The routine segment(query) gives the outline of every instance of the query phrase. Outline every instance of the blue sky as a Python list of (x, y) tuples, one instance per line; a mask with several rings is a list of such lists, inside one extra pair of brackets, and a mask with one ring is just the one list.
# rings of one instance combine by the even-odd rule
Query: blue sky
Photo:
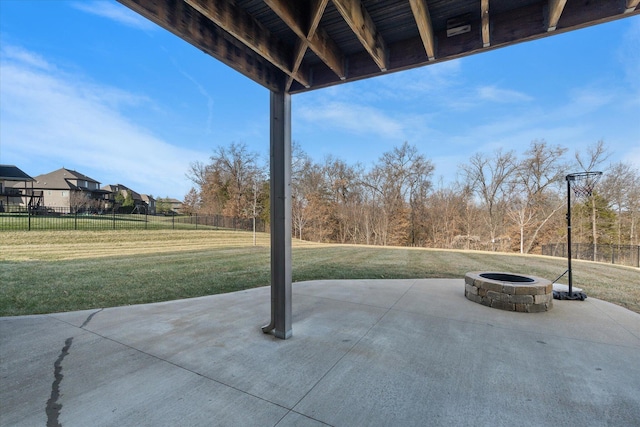
[[(216, 147), (242, 142), (267, 160), (269, 145), (269, 91), (113, 1), (0, 0), (0, 164), (15, 164), (33, 177), (64, 166), (82, 172), (104, 184), (122, 183), (141, 193), (182, 198), (192, 185), (186, 177), (190, 162), (206, 162)], [(640, 16), (630, 18), (422, 68), (297, 95), (292, 97), (293, 137), (312, 158), (320, 163), (329, 153), (352, 164), (372, 165), (383, 153), (407, 141), (435, 163), (434, 180), (455, 181), (458, 166), (478, 151), (491, 152), (498, 148), (523, 152), (532, 140), (540, 139), (569, 148), (571, 154), (603, 139), (612, 153), (610, 161), (626, 161), (640, 169)]]

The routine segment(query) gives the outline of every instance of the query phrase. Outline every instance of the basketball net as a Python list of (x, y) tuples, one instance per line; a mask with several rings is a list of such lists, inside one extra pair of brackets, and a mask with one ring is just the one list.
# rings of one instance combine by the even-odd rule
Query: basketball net
[(596, 171), (592, 171), (588, 172), (584, 172), (568, 174), (566, 178), (574, 194), (578, 198), (586, 198), (591, 196), (594, 188), (602, 175), (602, 172)]

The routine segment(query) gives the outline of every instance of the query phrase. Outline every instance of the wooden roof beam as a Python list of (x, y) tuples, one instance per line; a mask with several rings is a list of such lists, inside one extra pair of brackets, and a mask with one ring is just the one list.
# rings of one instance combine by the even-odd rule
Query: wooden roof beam
[(481, 0), (481, 25), (482, 33), (483, 47), (488, 47), (491, 45), (490, 36), (489, 10), (489, 0)]
[(624, 13), (630, 13), (636, 10), (637, 7), (640, 2), (640, 0), (627, 0), (626, 3), (626, 7)]
[(429, 61), (434, 60), (436, 55), (435, 50), (435, 38), (431, 20), (426, 0), (410, 0), (410, 5), (427, 55)]
[(165, 29), (175, 34), (187, 42), (243, 74), (257, 83), (273, 91), (283, 91), (286, 82), (284, 74), (264, 58), (237, 40), (226, 34), (224, 30), (182, 1), (167, 2), (162, 4), (155, 0), (117, 0), (122, 4)]
[[(309, 45), (309, 40), (318, 28), (328, 2), (328, 0), (313, 0), (310, 5), (309, 17), (309, 26), (306, 38), (301, 38), (297, 47), (296, 48), (296, 58), (295, 67), (299, 67), (302, 63), (304, 56)], [(289, 78), (289, 79), (286, 85), (286, 91), (289, 92), (293, 83), (293, 79)], [(340, 80), (345, 80), (347, 76), (341, 78), (340, 74), (336, 73), (339, 76)], [(344, 58), (341, 58), (341, 64), (344, 64)], [(336, 51), (340, 51), (337, 47)]]
[[(293, 2), (286, 0), (265, 0), (265, 2), (298, 36), (306, 42), (302, 47), (305, 51), (307, 46), (343, 81), (346, 77), (343, 54), (337, 45), (319, 25), (320, 19), (329, 0), (322, 0), (314, 4), (315, 8), (310, 12), (311, 16), (306, 16), (305, 11), (300, 8), (302, 2)], [(307, 21), (313, 23), (313, 25), (306, 25)]]
[(388, 54), (386, 44), (380, 33), (378, 32), (374, 23), (369, 14), (359, 0), (333, 0), (334, 5), (343, 18), (362, 44), (365, 49), (374, 61), (381, 71), (386, 71), (388, 67)]
[[(305, 54), (308, 47), (308, 43), (304, 39), (299, 39), (296, 44), (294, 61), (293, 70), (295, 71), (299, 70), (302, 65)], [(288, 93), (294, 81), (293, 77), (289, 77), (286, 83), (285, 90)], [(310, 87), (306, 87), (307, 89)]]
[(227, 0), (183, 0), (189, 5), (233, 36), (238, 40), (288, 75), (296, 80), (306, 87), (310, 87), (309, 77), (300, 71), (293, 72), (293, 58), (287, 56), (286, 51), (279, 39), (270, 33), (268, 29), (246, 12)]
[(559, 20), (562, 13), (565, 7), (567, 0), (549, 0), (549, 6), (548, 23), (547, 32), (555, 31)]

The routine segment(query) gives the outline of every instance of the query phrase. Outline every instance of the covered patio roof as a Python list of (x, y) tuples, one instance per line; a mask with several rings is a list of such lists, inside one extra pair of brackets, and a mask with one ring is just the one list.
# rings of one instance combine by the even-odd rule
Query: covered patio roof
[(135, 11), (270, 90), (294, 94), (346, 82), (426, 65), (569, 31), (638, 14), (638, 0), (336, 0), (117, 0)]
[(270, 128), (271, 322), (262, 329), (284, 340), (292, 335), (291, 190), (291, 95), (302, 92), (440, 62), (638, 14), (638, 0), (322, 0), (117, 0), (135, 11), (270, 90)]

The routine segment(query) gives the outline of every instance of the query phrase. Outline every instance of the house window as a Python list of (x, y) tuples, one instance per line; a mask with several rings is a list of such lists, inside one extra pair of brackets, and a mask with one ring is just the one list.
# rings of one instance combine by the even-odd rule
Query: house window
[(66, 191), (62, 191), (61, 193), (62, 197), (66, 197)]

